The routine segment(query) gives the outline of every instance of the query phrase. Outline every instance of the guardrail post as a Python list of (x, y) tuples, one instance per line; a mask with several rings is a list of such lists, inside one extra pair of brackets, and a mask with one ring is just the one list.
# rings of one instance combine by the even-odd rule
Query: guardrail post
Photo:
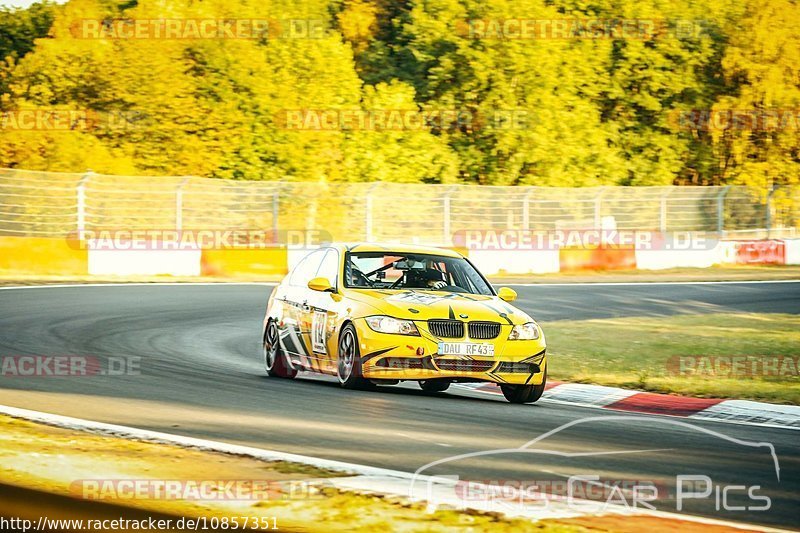
[(523, 199), (523, 206), (522, 221), (523, 229), (530, 230), (530, 204), (529, 199), (535, 190), (531, 187), (525, 195)]
[(76, 188), (77, 204), (77, 232), (79, 240), (84, 240), (85, 229), (86, 209), (86, 193), (85, 189), (86, 185), (93, 173), (89, 168), (80, 180)]
[(769, 239), (771, 238), (772, 214), (771, 209), (772, 203), (772, 199), (773, 195), (778, 188), (778, 186), (774, 184), (769, 191), (766, 199), (765, 212), (765, 226), (767, 233), (766, 237)]
[(672, 191), (672, 188), (668, 188), (666, 192), (660, 196), (660, 209), (659, 224), (661, 233), (666, 233), (667, 229), (667, 198)]
[(177, 187), (176, 192), (176, 204), (175, 223), (175, 227), (176, 231), (181, 232), (183, 228), (183, 218), (182, 214), (183, 210), (183, 189), (185, 185), (188, 181), (188, 178), (184, 178)]
[(365, 201), (365, 227), (366, 241), (371, 242), (373, 237), (372, 204), (372, 192), (375, 187), (378, 183), (373, 183), (367, 190)]
[(272, 221), (273, 239), (278, 239), (279, 221), (279, 206), (280, 188), (278, 188), (272, 197)]
[(594, 229), (599, 229), (601, 226), (601, 203), (602, 197), (605, 191), (605, 187), (602, 187), (595, 198), (594, 215)]
[(729, 186), (725, 186), (717, 197), (717, 231), (721, 239), (725, 233), (724, 226), (724, 200), (729, 191), (731, 187)]
[(446, 189), (443, 201), (443, 215), (442, 238), (442, 245), (447, 246), (452, 244), (451, 225), (451, 188)]

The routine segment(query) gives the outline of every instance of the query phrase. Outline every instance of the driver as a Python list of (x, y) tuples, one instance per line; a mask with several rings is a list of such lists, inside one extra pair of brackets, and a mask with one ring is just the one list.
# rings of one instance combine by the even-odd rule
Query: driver
[(350, 274), (350, 282), (351, 286), (358, 287), (369, 287), (369, 283), (367, 277), (362, 271), (355, 267), (353, 267)]
[(408, 287), (415, 287), (426, 288), (436, 290), (442, 289), (448, 285), (444, 273), (434, 268), (432, 262), (428, 261), (426, 265), (426, 270), (419, 272), (410, 271), (407, 273), (408, 277)]
[[(432, 289), (437, 290), (445, 288), (448, 284), (443, 280), (444, 279), (432, 279), (428, 281), (427, 286)], [(445, 275), (443, 273), (434, 270), (433, 272), (439, 275), (440, 278), (441, 278)]]

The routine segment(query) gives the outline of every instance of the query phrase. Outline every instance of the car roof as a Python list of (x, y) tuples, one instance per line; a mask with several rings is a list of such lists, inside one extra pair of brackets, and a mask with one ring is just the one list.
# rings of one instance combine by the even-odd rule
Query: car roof
[(403, 254), (425, 254), (438, 255), (456, 258), (463, 257), (460, 253), (451, 249), (417, 245), (390, 243), (339, 243), (330, 245), (338, 248), (343, 251), (358, 252), (393, 252)]

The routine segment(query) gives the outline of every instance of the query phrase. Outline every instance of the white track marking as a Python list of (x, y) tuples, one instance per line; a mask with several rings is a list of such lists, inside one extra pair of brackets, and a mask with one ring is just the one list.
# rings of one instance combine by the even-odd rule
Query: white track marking
[(230, 454), (244, 455), (267, 461), (285, 461), (299, 463), (349, 474), (363, 475), (393, 476), (411, 480), (413, 474), (392, 470), (306, 456), (214, 441), (147, 430), (125, 426), (98, 422), (2, 405), (0, 405), (0, 414), (28, 420), (62, 428), (96, 433), (124, 438), (196, 448)]
[[(800, 410), (799, 406), (789, 406), (743, 400), (725, 400), (717, 404), (687, 416), (664, 413), (648, 413), (610, 409), (605, 406), (590, 402), (579, 401), (575, 398), (564, 400), (551, 393), (560, 387), (571, 384), (565, 383), (545, 391), (537, 405), (565, 405), (571, 407), (581, 407), (587, 409), (601, 409), (605, 411), (628, 412), (636, 416), (651, 417), (667, 416), (671, 418), (676, 418), (701, 422), (716, 422), (722, 424), (736, 424), (742, 426), (755, 426), (776, 429), (800, 430), (800, 426), (791, 426), (786, 424), (800, 419), (800, 414), (794, 410)], [(774, 420), (783, 423), (753, 422), (759, 417), (752, 413), (757, 410), (762, 413), (766, 411), (779, 411)], [(500, 391), (483, 390), (461, 384), (455, 384), (457, 388), (464, 391), (490, 395), (496, 398)], [(619, 389), (625, 397), (640, 393), (642, 391), (632, 391), (625, 389)], [(748, 404), (746, 409), (737, 409), (736, 403)], [(601, 385), (584, 385), (584, 387), (599, 387), (603, 389), (609, 389)]]
[[(581, 408), (609, 410), (619, 412), (630, 412), (638, 416), (649, 417), (667, 417), (704, 422), (711, 422), (762, 427), (774, 429), (800, 430), (800, 426), (792, 424), (800, 420), (800, 406), (791, 406), (741, 400), (726, 400), (693, 414), (687, 416), (664, 413), (654, 413), (614, 410), (607, 407), (610, 403), (642, 392), (596, 385), (562, 383), (545, 391), (536, 405), (562, 405)], [(500, 392), (496, 390), (482, 390), (477, 388), (487, 383), (475, 384), (453, 384), (456, 390), (491, 396), (497, 398)], [(557, 391), (565, 386), (570, 393), (562, 396)], [(574, 395), (573, 391), (581, 391)], [(617, 399), (610, 402), (617, 395)]]
[(432, 444), (443, 447), (452, 447), (452, 445), (444, 443), (434, 442), (424, 439), (397, 432), (395, 435), (403, 437), (408, 439), (427, 443)]
[(729, 421), (729, 420), (745, 424), (749, 424), (751, 420), (757, 421), (752, 425), (769, 425), (771, 422), (756, 422), (760, 421), (772, 421), (771, 427), (779, 425), (791, 429), (800, 429), (800, 406), (772, 404), (745, 400), (726, 400), (688, 416), (688, 418), (702, 420)]

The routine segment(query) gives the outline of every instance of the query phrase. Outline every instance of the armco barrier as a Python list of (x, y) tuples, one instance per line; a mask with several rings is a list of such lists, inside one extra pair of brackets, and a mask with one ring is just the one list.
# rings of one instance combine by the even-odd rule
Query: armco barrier
[(236, 249), (202, 250), (200, 261), (201, 275), (227, 276), (244, 275), (282, 276), (288, 272), (288, 254), (286, 248), (266, 248), (264, 249)]
[(736, 264), (744, 265), (755, 264), (786, 264), (785, 245), (783, 240), (771, 239), (769, 240), (759, 240), (739, 241), (735, 243), (736, 260)]
[(784, 241), (785, 245), (785, 261), (787, 265), (800, 265), (800, 239), (788, 239)]
[[(243, 275), (265, 276), (273, 279), (285, 275), (310, 250), (281, 248), (249, 249), (160, 250), (89, 250), (85, 243), (74, 240), (38, 237), (0, 236), (0, 271), (18, 273), (48, 275), (120, 275), (232, 276)], [(800, 265), (800, 239), (722, 241), (707, 250), (638, 250), (628, 249), (476, 250), (456, 249), (466, 256), (486, 275), (543, 274), (569, 270), (643, 269), (656, 270), (682, 267), (703, 268), (719, 264), (738, 264), (742, 265), (775, 264)]]
[(737, 246), (735, 241), (721, 241), (719, 244), (719, 250), (720, 264), (736, 264), (736, 250)]
[(542, 274), (559, 272), (559, 250), (457, 250), (468, 258), (484, 274), (490, 276), (506, 274)]
[(633, 269), (637, 268), (635, 248), (631, 247), (609, 248), (600, 247), (596, 248), (564, 248), (559, 251), (559, 271), (584, 270), (612, 270)]
[(90, 249), (88, 253), (88, 270), (90, 275), (110, 275), (115, 276), (144, 275), (200, 276), (201, 272), (201, 253), (200, 249), (190, 250), (96, 250)]
[(53, 275), (86, 275), (88, 271), (88, 254), (86, 250), (81, 248), (78, 242), (61, 239), (38, 237), (28, 237), (0, 236), (0, 271), (19, 272), (30, 274)]
[(644, 270), (661, 270), (675, 268), (707, 268), (724, 262), (725, 243), (719, 242), (715, 246), (706, 250), (637, 250), (635, 254), (636, 268)]

